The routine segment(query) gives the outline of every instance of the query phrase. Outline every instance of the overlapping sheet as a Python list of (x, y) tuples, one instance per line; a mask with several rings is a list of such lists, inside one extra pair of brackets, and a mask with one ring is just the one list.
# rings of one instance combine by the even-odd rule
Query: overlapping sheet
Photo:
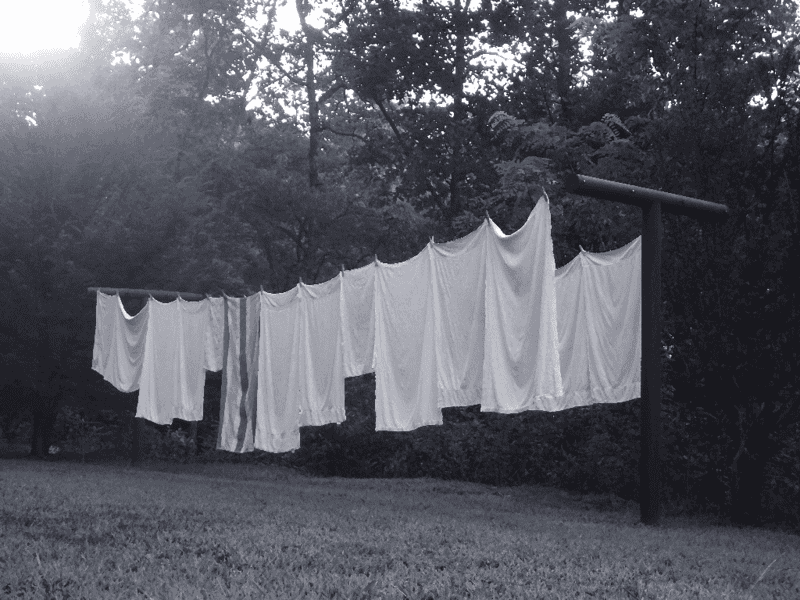
[(347, 378), (374, 372), (375, 306), (375, 280), (376, 266), (374, 262), (360, 268), (346, 271), (341, 276), (342, 309), (341, 313), (344, 373)]
[(203, 397), (205, 378), (206, 350), (206, 331), (208, 322), (209, 302), (189, 302), (179, 298), (169, 303), (162, 303), (151, 297), (148, 302), (149, 320), (145, 346), (136, 416), (160, 424), (169, 424), (176, 418), (191, 421), (201, 421), (203, 416)]
[(434, 309), (431, 250), (429, 245), (421, 253), (405, 262), (394, 264), (377, 263), (375, 304), (376, 430), (407, 431), (423, 426), (442, 424), (442, 416), (437, 401), (438, 394), (434, 340)]
[(553, 249), (549, 205), (541, 197), (524, 226), (507, 236), (492, 222), (487, 244), (485, 299), (485, 332), (482, 411), (514, 413), (530, 410), (555, 410), (558, 397), (563, 395), (559, 360)]
[(641, 396), (641, 237), (623, 247), (606, 253), (590, 253), (583, 251), (569, 263), (557, 270), (555, 278), (558, 307), (559, 347), (564, 393), (556, 406), (560, 409), (597, 403), (623, 402)]
[(445, 243), (432, 244), (434, 300), (435, 314), (435, 343), (438, 391), (438, 403), (441, 408), (480, 404), (483, 378), (485, 311), (486, 246), (489, 233), (488, 221), (484, 221), (476, 231), (460, 239)]

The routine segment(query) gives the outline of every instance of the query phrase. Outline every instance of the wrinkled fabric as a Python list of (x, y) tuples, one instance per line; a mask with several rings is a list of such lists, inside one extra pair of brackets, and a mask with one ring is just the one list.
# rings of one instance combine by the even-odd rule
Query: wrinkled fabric
[(321, 284), (310, 285), (300, 284), (299, 371), (299, 417), (301, 426), (317, 426), (333, 423), (342, 423), (345, 419), (345, 408), (343, 354), (341, 315), (341, 297), (342, 275)]
[(549, 204), (541, 197), (525, 224), (513, 234), (506, 235), (491, 221), (487, 243), (485, 305), (484, 371), (481, 410), (504, 413), (516, 413), (529, 410), (557, 410), (557, 399), (563, 395), (559, 358), (555, 284), (555, 263), (553, 253)]
[(435, 319), (435, 343), (438, 389), (438, 403), (441, 408), (480, 404), (483, 378), (485, 311), (486, 245), (489, 233), (488, 221), (484, 221), (476, 231), (458, 240), (432, 245)]
[(563, 409), (597, 403), (617, 403), (640, 397), (641, 389), (641, 237), (623, 247), (606, 253), (590, 253), (583, 251), (569, 263), (556, 271), (556, 288), (558, 307), (559, 348), (564, 391), (559, 407)]
[(259, 293), (261, 307), (258, 366), (258, 383), (255, 438), (254, 445), (256, 449), (277, 453), (290, 451), (300, 447), (299, 419), (300, 401), (300, 366), (302, 358), (300, 354), (300, 303), (299, 286), (287, 292), (277, 294)]
[(169, 424), (176, 418), (191, 421), (201, 421), (203, 416), (203, 397), (205, 378), (205, 354), (209, 304), (207, 300), (199, 302), (189, 302), (179, 298), (169, 303), (162, 303), (151, 297), (148, 302), (149, 320), (136, 416), (158, 424)]
[(374, 262), (369, 265), (342, 273), (341, 291), (342, 299), (341, 317), (344, 373), (346, 377), (358, 376), (375, 371), (374, 358), (375, 318), (375, 279), (376, 267)]
[(223, 368), (217, 449), (240, 453), (253, 451), (256, 425), (256, 405), (258, 385), (258, 359), (261, 307), (259, 294), (255, 294), (246, 298), (224, 298), (223, 336)]
[(96, 302), (96, 319), (92, 363), (92, 368), (117, 389), (123, 392), (132, 392), (139, 389), (144, 356), (144, 350), (148, 326), (148, 310), (146, 306), (134, 316), (130, 316), (125, 310), (119, 295), (107, 295), (97, 291)]
[(434, 339), (434, 310), (431, 249), (429, 244), (420, 254), (405, 262), (396, 264), (377, 263), (375, 304), (376, 430), (409, 431), (425, 425), (442, 425), (442, 415), (437, 403), (438, 393)]

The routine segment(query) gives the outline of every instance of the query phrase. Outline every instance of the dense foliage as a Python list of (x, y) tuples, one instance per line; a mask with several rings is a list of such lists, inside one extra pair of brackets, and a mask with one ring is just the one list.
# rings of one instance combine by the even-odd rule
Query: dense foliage
[[(287, 4), (273, 0), (148, 0), (133, 14), (122, 0), (94, 0), (80, 50), (0, 64), (0, 356), (0, 423), (7, 439), (31, 422), (32, 452), (42, 456), (58, 435), (86, 436), (99, 408), (129, 409), (133, 401), (107, 389), (89, 369), (94, 312), (87, 285), (157, 288), (232, 294), (289, 289), (297, 280), (319, 281), (378, 256), (388, 262), (415, 255), (431, 234), (444, 241), (473, 230), (486, 210), (507, 230), (520, 226), (543, 187), (551, 198), (556, 261), (563, 265), (582, 247), (597, 251), (618, 247), (639, 234), (639, 209), (573, 196), (563, 190), (563, 176), (572, 171), (726, 203), (733, 216), (720, 226), (672, 216), (665, 221), (663, 338), (666, 494), (678, 504), (716, 509), (745, 523), (771, 518), (800, 520), (800, 404), (797, 374), (800, 315), (795, 281), (800, 251), (800, 49), (797, 2), (762, 0), (743, 6), (729, 0), (553, 1), (445, 1), (349, 0)], [(278, 460), (319, 472), (357, 476), (426, 475), (507, 483), (536, 481), (636, 496), (638, 405), (588, 407), (553, 415), (492, 416), (469, 410), (447, 412), (445, 427), (403, 435), (372, 432), (369, 379), (348, 386), (348, 422), (337, 431), (305, 432), (302, 451)]]

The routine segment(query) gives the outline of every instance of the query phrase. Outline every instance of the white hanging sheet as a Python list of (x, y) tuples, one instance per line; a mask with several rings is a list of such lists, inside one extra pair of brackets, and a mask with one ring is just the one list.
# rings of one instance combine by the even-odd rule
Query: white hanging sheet
[(240, 453), (253, 451), (256, 422), (256, 404), (258, 385), (258, 356), (261, 307), (259, 294), (255, 294), (245, 298), (224, 297), (224, 315), (223, 348), (224, 366), (223, 371), (217, 449)]
[(179, 298), (169, 303), (162, 303), (151, 297), (148, 302), (149, 320), (136, 416), (160, 424), (170, 424), (174, 418), (190, 421), (201, 421), (203, 416), (203, 397), (205, 378), (206, 330), (207, 330), (209, 305), (208, 301), (189, 302)]
[(569, 263), (556, 271), (556, 286), (558, 309), (559, 346), (564, 393), (557, 408), (562, 409), (598, 403), (617, 403), (640, 397), (641, 387), (641, 238), (637, 238), (624, 247), (604, 253), (590, 253), (583, 251)]
[(259, 344), (256, 425), (254, 445), (256, 449), (277, 453), (290, 451), (300, 447), (299, 425), (300, 396), (299, 369), (302, 358), (299, 351), (300, 343), (300, 310), (299, 285), (289, 291), (277, 294), (260, 293), (261, 310)]
[(343, 352), (341, 318), (341, 296), (342, 278), (341, 273), (338, 277), (323, 283), (312, 285), (300, 284), (300, 324), (299, 353), (300, 357), (299, 390), (300, 426), (340, 423), (345, 420), (345, 410)]
[(465, 237), (446, 243), (436, 243), (432, 245), (435, 319), (435, 343), (438, 387), (438, 403), (441, 408), (480, 404), (483, 376), (485, 315), (486, 246), (489, 233), (488, 221), (484, 221), (478, 229)]
[(434, 339), (434, 317), (431, 250), (430, 245), (415, 257), (402, 263), (394, 264), (377, 263), (375, 304), (376, 430), (409, 431), (425, 425), (442, 425), (442, 415), (437, 402), (438, 393)]
[(344, 373), (346, 377), (358, 376), (375, 371), (374, 358), (375, 318), (375, 279), (376, 267), (374, 262), (360, 268), (346, 271), (342, 275), (342, 283), (341, 287), (342, 301), (341, 313)]
[(208, 297), (207, 301), (209, 305), (208, 320), (205, 341), (205, 370), (216, 372), (222, 370), (224, 362), (224, 342), (225, 320), (225, 298), (221, 297)]
[(559, 357), (554, 273), (555, 265), (553, 253), (549, 204), (541, 197), (523, 227), (507, 236), (492, 222), (487, 244), (485, 299), (486, 321), (484, 354), (483, 389), (481, 411), (516, 413), (529, 410), (555, 410), (558, 398), (563, 395)]
[(101, 292), (96, 293), (96, 319), (92, 363), (92, 368), (117, 389), (123, 392), (132, 392), (139, 389), (144, 355), (145, 342), (148, 328), (148, 307), (146, 306), (133, 317), (125, 311), (119, 295), (107, 295)]

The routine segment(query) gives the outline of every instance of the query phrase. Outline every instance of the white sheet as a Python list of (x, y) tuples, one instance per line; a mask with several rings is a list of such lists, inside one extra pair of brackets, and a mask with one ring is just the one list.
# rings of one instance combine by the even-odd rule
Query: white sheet
[(341, 298), (342, 274), (335, 278), (320, 284), (310, 285), (300, 284), (301, 303), (300, 310), (301, 317), (299, 347), (300, 362), (299, 385), (300, 426), (333, 424), (345, 421), (345, 410), (343, 352), (341, 318)]
[(375, 279), (376, 267), (374, 262), (357, 269), (346, 271), (342, 274), (342, 307), (341, 312), (344, 373), (346, 377), (358, 376), (375, 371), (374, 358), (375, 318)]
[(589, 253), (583, 251), (568, 264), (556, 271), (556, 285), (558, 308), (559, 345), (564, 392), (559, 404), (561, 409), (596, 403), (615, 403), (641, 397), (641, 237), (623, 247), (606, 253)]
[(96, 319), (92, 363), (92, 368), (117, 389), (123, 392), (132, 392), (139, 389), (144, 356), (144, 350), (148, 324), (149, 311), (147, 305), (133, 317), (125, 311), (119, 295), (107, 295), (97, 291), (96, 300)]
[(484, 353), (484, 375), (481, 411), (515, 413), (530, 410), (556, 410), (558, 397), (563, 395), (559, 357), (554, 273), (555, 265), (553, 254), (549, 204), (541, 197), (524, 226), (510, 235), (505, 235), (492, 221), (487, 243), (487, 252), (485, 298), (486, 322)]
[(148, 302), (149, 320), (136, 416), (160, 424), (169, 424), (175, 418), (191, 421), (201, 421), (203, 416), (203, 397), (205, 378), (205, 356), (209, 301), (189, 302), (179, 298), (169, 303), (162, 303), (151, 297)]
[(486, 246), (489, 233), (488, 221), (484, 221), (478, 229), (465, 237), (450, 242), (432, 245), (435, 318), (435, 343), (438, 387), (438, 403), (441, 408), (480, 404), (483, 376), (485, 317)]
[(434, 339), (434, 312), (431, 250), (429, 245), (419, 254), (406, 262), (395, 264), (378, 263), (376, 274), (375, 364), (376, 380), (376, 430), (409, 431), (422, 426), (442, 424), (442, 416), (437, 401), (438, 393)]
[(285, 452), (300, 448), (299, 426), (300, 366), (302, 358), (299, 351), (300, 343), (300, 308), (299, 285), (288, 292), (273, 294), (263, 292), (259, 294), (261, 307), (258, 366), (258, 386), (254, 448), (275, 453)]

